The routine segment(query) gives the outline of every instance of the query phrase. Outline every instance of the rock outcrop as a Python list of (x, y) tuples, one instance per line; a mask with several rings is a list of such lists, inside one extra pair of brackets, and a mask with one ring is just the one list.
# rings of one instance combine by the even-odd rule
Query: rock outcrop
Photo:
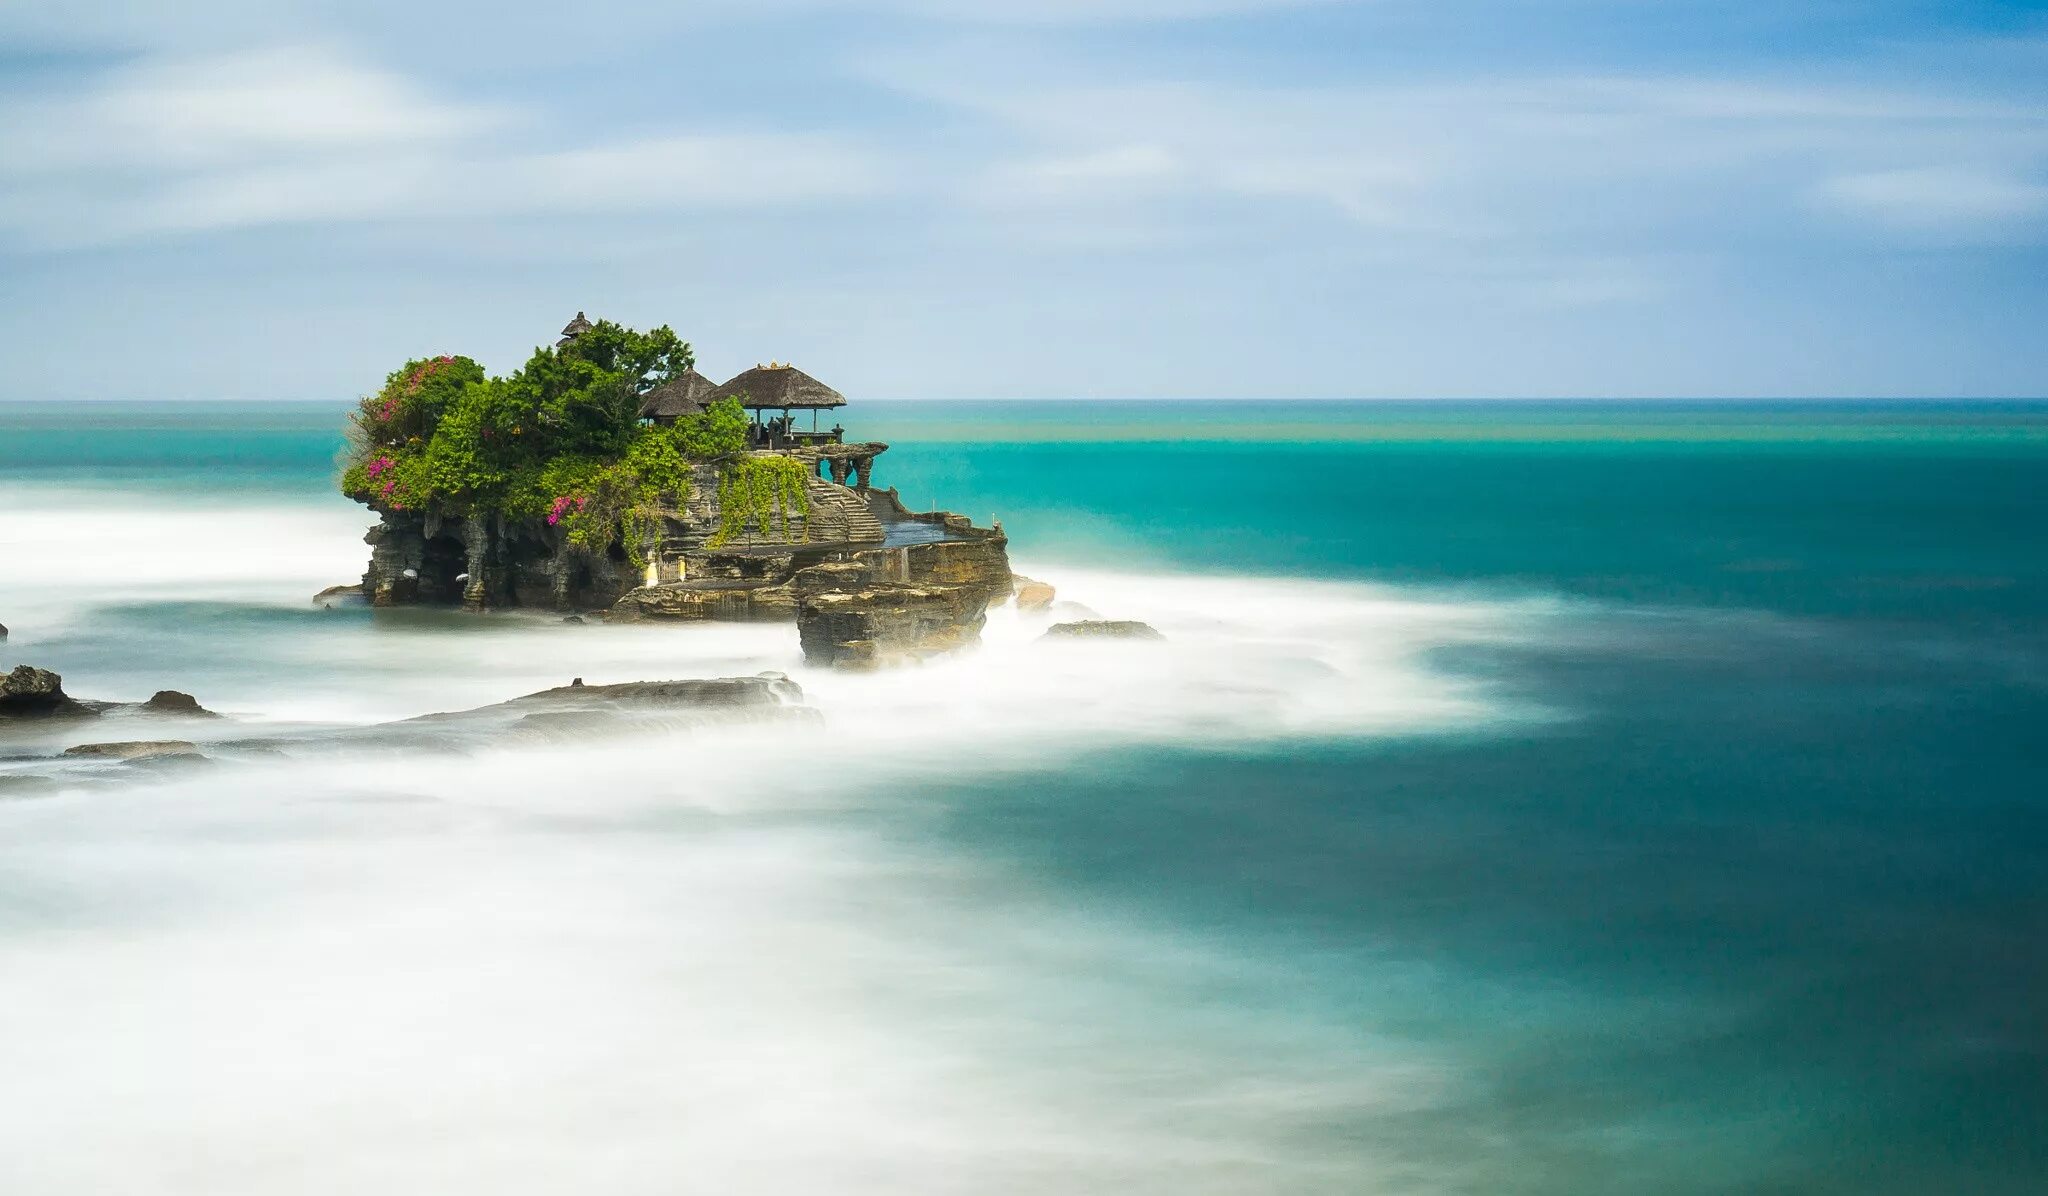
[(24, 664), (16, 667), (0, 682), (0, 718), (93, 717), (96, 711), (64, 694), (60, 676), (51, 671)]
[(159, 690), (151, 698), (140, 704), (140, 709), (148, 713), (199, 718), (219, 718), (219, 715), (202, 707), (192, 695), (180, 691)]
[(1044, 634), (1041, 639), (1115, 639), (1161, 641), (1166, 638), (1150, 625), (1139, 621), (1119, 620), (1084, 620), (1054, 624)]
[(365, 599), (363, 582), (355, 582), (327, 587), (313, 596), (312, 604), (317, 607), (326, 608), (360, 602)]
[(1020, 613), (1035, 613), (1048, 609), (1056, 598), (1056, 591), (1050, 584), (1017, 574), (1014, 578), (1014, 597)]

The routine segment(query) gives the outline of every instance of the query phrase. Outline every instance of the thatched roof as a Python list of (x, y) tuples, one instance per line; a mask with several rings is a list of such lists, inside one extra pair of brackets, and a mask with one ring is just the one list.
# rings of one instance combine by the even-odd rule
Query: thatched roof
[(558, 346), (565, 345), (570, 341), (591, 330), (593, 326), (583, 312), (579, 310), (574, 318), (563, 328)]
[(716, 389), (719, 396), (736, 395), (747, 409), (823, 409), (844, 406), (847, 402), (841, 394), (792, 366), (772, 362), (766, 366), (757, 365)]
[(708, 379), (691, 367), (669, 381), (651, 390), (644, 396), (639, 414), (641, 418), (650, 418), (665, 422), (681, 417), (702, 414), (708, 405), (723, 393)]

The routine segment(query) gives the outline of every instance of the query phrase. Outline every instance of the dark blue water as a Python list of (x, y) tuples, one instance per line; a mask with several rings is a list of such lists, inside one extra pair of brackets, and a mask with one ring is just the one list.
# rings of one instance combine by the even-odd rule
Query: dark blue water
[[(1342, 1144), (1394, 1162), (1361, 1191), (1572, 1193), (2040, 1193), (2048, 1184), (2048, 404), (1517, 404), (879, 405), (849, 407), (849, 433), (893, 442), (875, 473), (910, 505), (1001, 517), (1025, 572), (1093, 567), (1396, 583), (1439, 598), (1554, 598), (1573, 611), (1571, 634), (1440, 650), (1440, 667), (1489, 682), (1558, 717), (1461, 734), (1291, 741), (1266, 748), (1132, 747), (990, 776), (952, 771), (880, 830), (1004, 866), (1063, 903), (1142, 926), (1229, 943), (1250, 962), (1243, 974), (1173, 994), (1178, 1018), (1151, 1031), (1227, 1058), (1245, 1018), (1328, 1027), (1444, 1060), (1463, 1080), (1436, 1099), (1392, 1107), (1334, 1104), (1295, 1128), (1304, 1156)], [(322, 504), (338, 409), (0, 409), (0, 478), (29, 486), (264, 493), (277, 503)]]

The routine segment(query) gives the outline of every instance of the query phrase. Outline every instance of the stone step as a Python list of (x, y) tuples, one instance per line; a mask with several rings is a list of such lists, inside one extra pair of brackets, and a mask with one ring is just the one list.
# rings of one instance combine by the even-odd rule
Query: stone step
[(806, 479), (807, 494), (813, 506), (828, 507), (842, 517), (850, 540), (860, 542), (878, 542), (884, 539), (885, 533), (880, 521), (873, 515), (862, 495), (846, 487), (813, 477)]

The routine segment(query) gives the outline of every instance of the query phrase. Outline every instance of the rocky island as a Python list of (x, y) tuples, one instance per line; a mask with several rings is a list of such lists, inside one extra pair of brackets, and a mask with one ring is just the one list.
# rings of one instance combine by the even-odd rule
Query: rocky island
[(360, 593), (375, 606), (431, 604), (601, 613), (606, 619), (792, 621), (810, 663), (862, 669), (920, 658), (976, 642), (989, 604), (1009, 597), (1013, 583), (1001, 524), (984, 529), (949, 511), (914, 512), (871, 479), (886, 443), (848, 440), (843, 427), (819, 428), (821, 414), (845, 406), (843, 395), (790, 365), (771, 361), (717, 385), (697, 372), (693, 350), (666, 326), (645, 333), (578, 313), (552, 347), (539, 347), (520, 370), (495, 378), (467, 356), (408, 361), (353, 413), (340, 488), (378, 514)]

